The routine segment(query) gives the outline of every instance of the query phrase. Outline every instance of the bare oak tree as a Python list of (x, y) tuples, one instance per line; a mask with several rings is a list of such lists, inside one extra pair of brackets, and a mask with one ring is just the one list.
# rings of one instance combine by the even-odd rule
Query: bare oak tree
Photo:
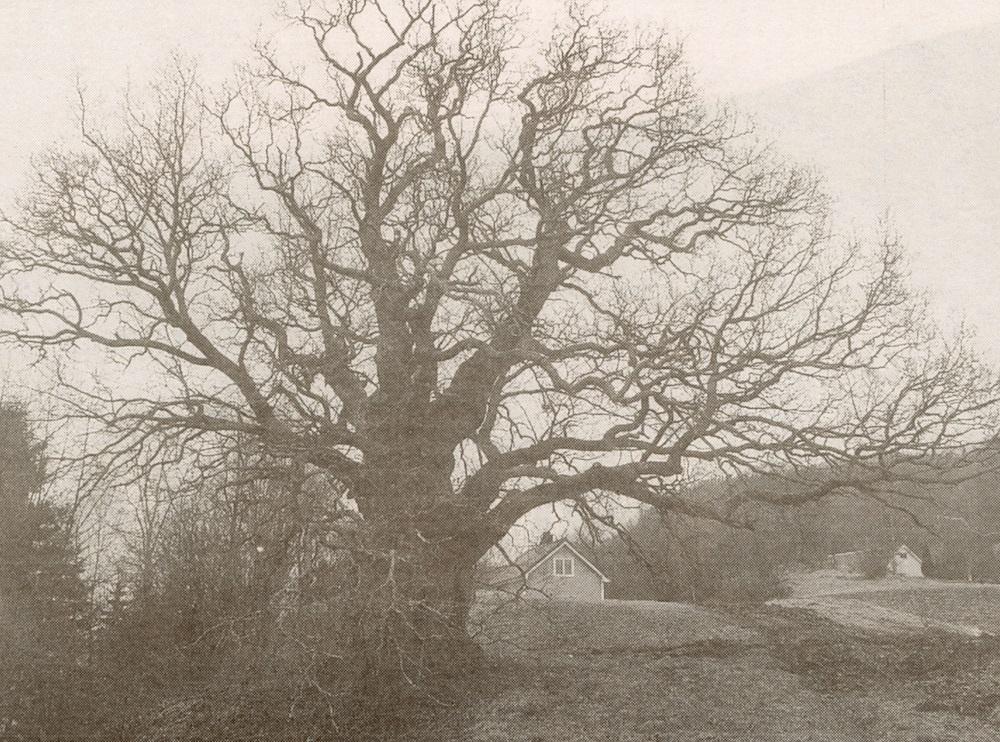
[[(961, 345), (936, 344), (905, 285), (899, 250), (889, 241), (874, 247), (847, 244), (828, 233), (823, 199), (811, 177), (778, 163), (737, 117), (701, 103), (676, 46), (661, 33), (615, 29), (582, 11), (569, 11), (549, 41), (535, 49), (515, 37), (523, 23), (498, 0), (472, 0), (456, 8), (434, 0), (347, 0), (331, 10), (307, 7), (292, 19), (312, 55), (297, 64), (266, 45), (228, 90), (210, 99), (182, 65), (141, 103), (129, 102), (115, 125), (81, 115), (82, 151), (41, 158), (32, 188), (5, 218), (15, 236), (3, 247), (5, 336), (62, 358), (60, 377), (71, 412), (99, 422), (103, 434), (85, 455), (102, 461), (100, 472), (142, 478), (167, 455), (183, 451), (203, 469), (225, 468), (236, 445), (255, 462), (244, 477), (325, 480), (303, 491), (346, 493), (329, 521), (334, 545), (354, 551), (358, 584), (370, 595), (409, 606), (399, 614), (420, 640), (464, 626), (474, 565), (519, 519), (540, 506), (568, 501), (589, 512), (616, 498), (700, 514), (675, 486), (684, 476), (698, 472), (780, 474), (796, 485), (780, 497), (803, 500), (850, 488), (877, 497), (899, 480), (936, 481), (958, 469), (992, 424), (997, 383)], [(99, 357), (94, 382), (71, 365)]]

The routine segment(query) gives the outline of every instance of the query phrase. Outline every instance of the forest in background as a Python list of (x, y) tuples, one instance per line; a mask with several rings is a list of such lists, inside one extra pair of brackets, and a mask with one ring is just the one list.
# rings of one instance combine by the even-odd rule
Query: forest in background
[[(1000, 552), (995, 547), (1000, 541), (1000, 474), (991, 470), (950, 486), (908, 487), (879, 500), (859, 494), (837, 494), (793, 507), (773, 505), (761, 500), (743, 503), (729, 519), (735, 524), (644, 508), (632, 525), (595, 545), (597, 556), (610, 579), (608, 598), (694, 601), (765, 600), (782, 593), (782, 574), (793, 569), (818, 569), (827, 566), (833, 553), (861, 551), (862, 570), (869, 577), (884, 576), (892, 553), (904, 543), (922, 558), (925, 576), (943, 579), (1000, 582)], [(692, 500), (721, 503), (732, 497), (733, 487), (716, 480), (693, 486)], [(762, 478), (743, 478), (738, 489), (780, 491), (789, 486)]]

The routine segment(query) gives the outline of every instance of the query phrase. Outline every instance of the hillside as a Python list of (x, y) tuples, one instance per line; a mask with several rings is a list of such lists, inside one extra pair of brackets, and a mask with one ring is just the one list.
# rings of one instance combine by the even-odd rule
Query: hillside
[[(1000, 645), (991, 637), (976, 638), (938, 631), (874, 632), (840, 625), (807, 611), (773, 607), (721, 610), (670, 603), (608, 601), (592, 604), (554, 603), (511, 609), (494, 618), (494, 631), (510, 631), (515, 643), (487, 642), (487, 665), (478, 678), (469, 680), (470, 692), (462, 706), (438, 712), (410, 741), (460, 739), (475, 742), (560, 742), (682, 740), (742, 742), (914, 742), (976, 742), (996, 739), (1000, 729), (996, 684), (1000, 678)], [(964, 587), (955, 592), (945, 587), (929, 593), (931, 602), (955, 604)], [(871, 589), (873, 614), (878, 612), (886, 590)], [(994, 591), (991, 606), (1000, 610), (1000, 592)]]

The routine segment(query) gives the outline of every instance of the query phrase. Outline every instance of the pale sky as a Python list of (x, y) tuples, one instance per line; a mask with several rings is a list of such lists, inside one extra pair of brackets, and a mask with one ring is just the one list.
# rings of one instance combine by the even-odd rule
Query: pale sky
[[(753, 89), (836, 66), (888, 48), (964, 28), (1000, 22), (1000, 4), (994, 0), (658, 0), (604, 0), (610, 15), (629, 21), (664, 24), (688, 39), (688, 55), (708, 87), (721, 94)], [(58, 97), (68, 78), (76, 73), (110, 82), (124, 80), (129, 70), (139, 75), (150, 72), (171, 49), (180, 48), (201, 58), (208, 67), (231, 64), (254, 38), (259, 28), (273, 29), (276, 0), (0, 0), (0, 63), (4, 72), (1, 88), (5, 94), (30, 92), (30, 98)], [(557, 0), (521, 0), (527, 15), (545, 17), (562, 4)], [(26, 107), (21, 101), (14, 112)]]
[[(236, 63), (247, 56), (256, 37), (272, 35), (282, 25), (274, 18), (279, 0), (0, 0), (0, 204), (6, 202), (26, 171), (29, 157), (73, 130), (76, 79), (96, 98), (111, 97), (130, 81), (140, 85), (154, 75), (175, 50), (196, 61), (210, 83), (228, 77)], [(1000, 0), (605, 0), (608, 16), (644, 26), (658, 23), (685, 40), (688, 60), (709, 98), (748, 100), (758, 93), (900, 47), (963, 30), (1000, 24)], [(934, 254), (939, 235), (918, 216), (935, 212), (912, 194), (942, 200), (919, 183), (903, 193), (914, 217), (897, 225), (909, 239), (915, 256), (927, 257), (914, 265), (916, 284), (930, 287), (949, 314), (966, 314), (987, 333), (986, 342), (1000, 359), (1000, 310), (991, 290), (1000, 280), (1000, 260), (983, 258), (984, 250), (992, 255), (994, 226), (991, 190), (980, 187), (993, 177), (991, 159), (977, 171), (972, 160), (950, 163), (927, 158), (934, 148), (921, 146), (914, 158), (926, 160), (927, 172), (961, 168), (971, 171), (961, 184), (978, 191), (986, 208), (961, 218), (979, 225), (979, 250)], [(792, 133), (784, 140), (793, 155), (822, 164), (828, 140)], [(521, 8), (538, 22), (525, 25), (539, 34), (562, 4), (562, 0), (520, 0)], [(915, 86), (964, 85), (960, 82), (926, 79), (917, 68), (902, 71)], [(836, 153), (829, 165), (832, 187), (862, 194), (850, 178), (838, 178)], [(858, 151), (854, 168), (871, 169), (863, 151)], [(998, 119), (988, 109), (984, 115), (1000, 139)], [(815, 128), (815, 117), (800, 120), (800, 128)], [(780, 98), (776, 118), (792, 108)], [(837, 147), (858, 149), (856, 141), (835, 142)], [(940, 188), (953, 188), (954, 179), (941, 182)], [(994, 69), (978, 69), (978, 74), (995, 75)], [(916, 97), (918, 109), (925, 110), (923, 99)]]
[[(196, 60), (210, 82), (226, 78), (235, 63), (246, 57), (258, 33), (266, 37), (279, 27), (273, 16), (277, 0), (0, 0), (0, 191), (0, 204), (5, 203), (32, 155), (71, 130), (76, 80), (96, 96), (112, 95), (129, 81), (141, 84), (154, 75), (174, 50)], [(709, 98), (739, 98), (848, 64), (893, 48), (959, 31), (1000, 23), (1000, 0), (603, 0), (609, 15), (638, 25), (661, 24), (685, 40), (688, 60)], [(1000, 283), (1000, 260), (993, 258), (992, 238), (977, 251), (956, 249), (916, 264), (917, 282), (936, 288), (942, 306), (950, 295), (955, 312), (968, 312), (981, 328), (997, 328), (986, 338), (1000, 358), (1000, 311), (990, 289)], [(521, 0), (521, 7), (540, 22), (529, 28), (542, 28), (561, 3), (556, 0)], [(932, 231), (916, 217), (898, 226), (904, 231)], [(17, 361), (0, 357), (0, 375), (12, 373)], [(804, 149), (796, 154), (810, 160), (813, 139), (800, 136)], [(972, 174), (969, 188), (979, 188), (992, 173)], [(984, 234), (992, 236), (992, 222), (981, 220)], [(933, 213), (915, 200), (912, 211)], [(935, 172), (950, 165), (933, 161)]]
[[(20, 170), (29, 152), (42, 148), (65, 129), (71, 118), (76, 76), (90, 89), (109, 93), (131, 79), (140, 82), (149, 77), (174, 49), (194, 57), (210, 75), (224, 77), (263, 28), (265, 35), (275, 28), (276, 0), (0, 0), (0, 133), (0, 194), (10, 186), (13, 172)], [(688, 58), (710, 96), (726, 96), (751, 91), (834, 67), (903, 44), (965, 28), (1000, 22), (1000, 2), (993, 0), (716, 0), (605, 0), (609, 15), (628, 21), (663, 24), (686, 39)], [(543, 20), (562, 4), (556, 0), (520, 0), (525, 11)]]

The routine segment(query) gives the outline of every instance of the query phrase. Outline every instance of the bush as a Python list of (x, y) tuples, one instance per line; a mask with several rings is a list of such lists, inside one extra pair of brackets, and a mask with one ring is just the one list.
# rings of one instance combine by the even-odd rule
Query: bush
[(860, 567), (862, 575), (867, 579), (880, 579), (886, 576), (887, 572), (887, 567), (892, 557), (892, 552), (887, 548), (872, 547), (863, 550)]
[(718, 579), (711, 584), (705, 602), (716, 604), (745, 603), (756, 604), (786, 597), (790, 594), (790, 589), (782, 574), (775, 571), (749, 572), (727, 575)]

